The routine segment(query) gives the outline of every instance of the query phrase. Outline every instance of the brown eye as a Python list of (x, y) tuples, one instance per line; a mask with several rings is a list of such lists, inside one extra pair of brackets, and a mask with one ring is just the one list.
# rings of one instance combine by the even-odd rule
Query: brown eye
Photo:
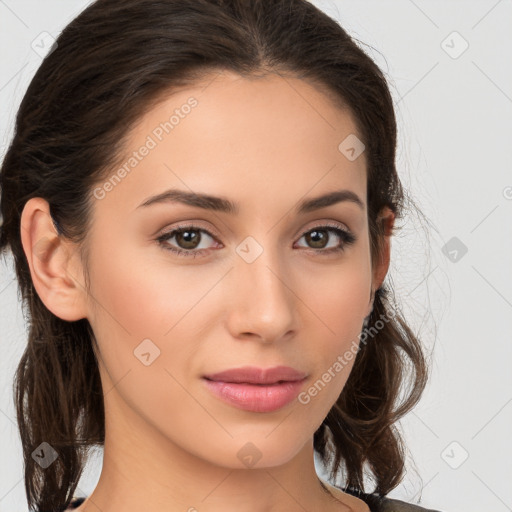
[[(216, 240), (211, 233), (201, 228), (193, 226), (181, 226), (161, 235), (155, 240), (166, 250), (173, 252), (179, 255), (195, 257), (209, 251), (209, 246), (208, 239)], [(203, 242), (207, 247), (199, 247)], [(176, 240), (171, 244), (172, 239)]]
[[(352, 244), (356, 241), (356, 237), (348, 231), (337, 226), (318, 226), (303, 233), (301, 237), (305, 239), (309, 249), (315, 250), (321, 253), (330, 253), (344, 250), (346, 246)], [(332, 239), (334, 241), (334, 245), (328, 246)], [(331, 236), (333, 232), (335, 236)], [(335, 242), (337, 238), (338, 243)]]

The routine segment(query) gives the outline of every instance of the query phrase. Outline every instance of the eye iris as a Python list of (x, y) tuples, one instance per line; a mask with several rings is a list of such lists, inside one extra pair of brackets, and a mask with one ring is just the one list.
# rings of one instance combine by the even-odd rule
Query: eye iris
[(193, 230), (187, 229), (183, 230), (177, 232), (176, 236), (176, 240), (181, 247), (188, 249), (195, 249), (200, 242), (201, 236), (198, 230)]
[[(308, 244), (310, 239), (311, 240), (312, 240), (313, 247), (316, 248), (321, 248), (325, 247), (327, 239), (327, 237), (325, 234), (325, 230), (316, 230), (316, 229), (312, 231), (305, 235), (308, 240)], [(316, 244), (320, 243), (320, 245)]]

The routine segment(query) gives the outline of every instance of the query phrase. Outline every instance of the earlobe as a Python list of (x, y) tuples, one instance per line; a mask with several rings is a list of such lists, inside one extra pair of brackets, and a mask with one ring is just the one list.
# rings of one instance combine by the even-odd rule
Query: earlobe
[(61, 319), (68, 321), (74, 321), (87, 317), (86, 298), (86, 293), (81, 276), (81, 265), (73, 245), (60, 236), (56, 230), (49, 209), (48, 202), (38, 197), (31, 199), (26, 203), (21, 216), (21, 240), (30, 270), (33, 284), (40, 299), (51, 312)]

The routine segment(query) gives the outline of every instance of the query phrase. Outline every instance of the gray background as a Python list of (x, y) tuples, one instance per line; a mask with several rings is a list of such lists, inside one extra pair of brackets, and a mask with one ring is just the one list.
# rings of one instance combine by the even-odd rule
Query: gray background
[[(393, 244), (392, 264), (388, 279), (396, 291), (396, 297), (431, 355), (431, 379), (419, 406), (398, 424), (409, 446), (407, 477), (389, 496), (445, 511), (458, 512), (512, 510), (512, 373), (509, 368), (512, 361), (512, 278), (512, 114), (512, 1), (355, 0), (312, 2), (339, 21), (386, 72), (394, 97), (399, 125), (398, 167), (402, 181), (425, 215), (423, 220), (411, 214)], [(46, 33), (54, 36), (90, 2), (74, 0), (0, 0), (1, 73), (0, 78), (0, 156), (10, 141), (16, 109), (44, 53)], [(25, 344), (25, 325), (18, 300), (11, 259), (0, 265), (0, 357), (0, 512), (27, 510), (22, 474), (21, 451), (11, 394), (13, 373)], [(102, 457), (99, 450), (90, 461), (79, 487), (79, 494), (90, 494), (98, 480)], [(327, 477), (318, 464), (319, 475)]]

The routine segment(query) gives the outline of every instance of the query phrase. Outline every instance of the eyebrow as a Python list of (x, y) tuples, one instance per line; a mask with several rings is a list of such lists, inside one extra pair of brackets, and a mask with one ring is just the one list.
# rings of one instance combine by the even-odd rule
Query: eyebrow
[[(171, 202), (172, 203), (181, 203), (186, 205), (219, 212), (235, 215), (239, 213), (239, 205), (226, 198), (213, 196), (206, 194), (185, 191), (177, 189), (170, 189), (157, 195), (149, 197), (140, 204), (137, 208), (144, 208), (155, 204)], [(301, 201), (295, 208), (296, 214), (303, 214), (342, 202), (350, 202), (356, 204), (360, 209), (364, 210), (364, 204), (357, 194), (350, 190), (343, 189), (341, 190), (333, 191), (317, 197)]]

